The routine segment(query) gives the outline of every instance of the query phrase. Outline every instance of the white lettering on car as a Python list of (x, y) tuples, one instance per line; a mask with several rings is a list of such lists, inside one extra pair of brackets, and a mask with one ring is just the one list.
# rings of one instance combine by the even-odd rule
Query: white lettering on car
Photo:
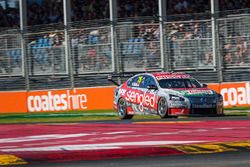
[(156, 95), (152, 93), (145, 93), (147, 92), (142, 93), (138, 91), (138, 92), (130, 90), (128, 91), (127, 91), (125, 95), (125, 99), (126, 101), (134, 103), (139, 105), (140, 112), (141, 111), (143, 111), (144, 107), (149, 107), (154, 108), (155, 106), (156, 99)]

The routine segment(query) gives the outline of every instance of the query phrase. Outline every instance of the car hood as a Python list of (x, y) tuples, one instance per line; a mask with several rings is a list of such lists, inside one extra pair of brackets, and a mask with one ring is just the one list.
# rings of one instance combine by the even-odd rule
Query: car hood
[(179, 93), (186, 97), (208, 97), (215, 96), (216, 94), (216, 92), (210, 89), (204, 88), (193, 88), (191, 89), (172, 89), (174, 92)]

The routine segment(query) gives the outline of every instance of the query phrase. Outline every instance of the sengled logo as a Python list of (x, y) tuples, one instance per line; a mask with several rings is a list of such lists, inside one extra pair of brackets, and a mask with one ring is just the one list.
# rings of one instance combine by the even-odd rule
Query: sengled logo
[(133, 91), (130, 90), (126, 92), (126, 96), (125, 97), (126, 101), (134, 103), (139, 105), (140, 112), (141, 111), (143, 111), (144, 107), (149, 107), (154, 108), (155, 106), (156, 99), (156, 95), (154, 94), (147, 94), (146, 92), (142, 93), (134, 91)]
[(66, 94), (52, 94), (52, 92), (48, 90), (48, 94), (44, 95), (29, 96), (28, 99), (28, 110), (31, 112), (38, 111), (52, 111), (71, 110), (82, 110), (87, 109), (86, 102), (87, 104), (87, 96), (84, 94), (75, 94), (76, 92), (74, 89), (74, 94), (70, 94), (70, 92), (68, 89)]
[(224, 106), (230, 106), (241, 105), (245, 105), (250, 104), (250, 83), (246, 83), (245, 86), (246, 87), (230, 88), (225, 88), (221, 89), (221, 93), (224, 98)]

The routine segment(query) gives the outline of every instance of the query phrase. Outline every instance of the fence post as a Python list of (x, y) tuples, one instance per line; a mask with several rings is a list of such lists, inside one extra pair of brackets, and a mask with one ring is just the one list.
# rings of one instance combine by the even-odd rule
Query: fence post
[(111, 34), (111, 45), (112, 61), (112, 72), (118, 73), (120, 72), (119, 57), (117, 53), (117, 42), (116, 29), (115, 25), (117, 20), (117, 0), (109, 0), (110, 17), (111, 27), (110, 26)]
[(218, 8), (219, 8), (218, 4), (218, 0), (211, 0), (211, 15), (212, 31), (212, 46), (213, 60), (216, 67), (218, 79), (218, 83), (219, 83), (223, 82), (222, 71), (222, 60), (220, 56), (220, 55), (217, 50), (218, 48), (217, 38), (218, 36), (216, 34), (217, 30), (216, 13), (214, 12), (218, 12)]
[(27, 54), (26, 45), (24, 34), (25, 32), (25, 28), (23, 28), (27, 26), (27, 4), (26, 0), (20, 0), (19, 4), (20, 14), (20, 24), (21, 42), (21, 47), (22, 65), (22, 74), (25, 79), (25, 84), (27, 92), (28, 91), (30, 90), (29, 71), (29, 67)]
[(70, 79), (70, 88), (73, 89), (75, 85), (74, 84), (74, 78), (73, 65), (72, 56), (70, 52), (70, 44), (71, 44), (68, 31), (69, 27), (69, 24), (71, 20), (71, 7), (70, 0), (63, 0), (64, 19), (64, 26), (65, 44), (65, 54), (66, 66), (66, 70), (69, 75)]
[(168, 55), (169, 56), (166, 52), (166, 44), (165, 29), (164, 22), (166, 18), (166, 0), (160, 0), (158, 1), (159, 9), (159, 15), (160, 31), (160, 45), (161, 61), (161, 69), (165, 71), (168, 71), (169, 69), (169, 59)]

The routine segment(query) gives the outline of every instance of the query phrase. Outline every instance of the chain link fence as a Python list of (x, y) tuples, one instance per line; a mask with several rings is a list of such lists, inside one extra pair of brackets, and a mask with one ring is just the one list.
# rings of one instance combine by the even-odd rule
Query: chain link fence
[[(108, 74), (134, 74), (139, 72), (152, 71), (161, 71), (165, 65), (171, 71), (180, 71), (188, 73), (192, 75), (203, 82), (220, 82), (222, 76), (222, 82), (241, 81), (248, 81), (250, 74), (250, 15), (245, 12), (242, 14), (236, 14), (232, 15), (226, 14), (216, 17), (215, 28), (216, 55), (213, 54), (212, 21), (207, 14), (201, 14), (193, 19), (182, 17), (167, 17), (168, 21), (163, 22), (163, 34), (161, 34), (159, 18), (145, 18), (121, 19), (112, 24), (109, 20), (103, 20), (87, 22), (78, 22), (70, 23), (68, 27), (58, 24), (29, 27), (25, 30), (23, 35), (17, 30), (0, 31), (0, 76), (1, 90), (26, 89), (28, 83), (31, 90), (36, 89), (69, 88), (75, 87), (98, 86), (105, 86), (110, 84), (106, 79)], [(21, 43), (22, 36), (24, 38), (26, 54), (22, 56)], [(23, 64), (25, 55), (27, 62), (28, 76), (24, 74), (25, 68)], [(111, 40), (112, 29), (112, 25), (114, 28), (114, 40)], [(161, 46), (164, 47), (164, 55), (161, 55)], [(65, 41), (65, 34), (68, 34), (68, 41)], [(163, 36), (164, 44), (161, 44), (161, 36)], [(114, 47), (115, 55), (113, 55), (112, 47)], [(164, 56), (166, 63), (161, 60)], [(218, 64), (218, 59), (223, 62)]]
[(198, 20), (196, 21), (170, 22), (165, 23), (166, 28), (167, 48), (167, 52), (169, 55), (169, 63), (170, 69), (175, 70), (201, 69), (215, 68), (214, 56), (212, 54), (212, 48), (211, 25), (211, 20)]
[(233, 81), (242, 81), (249, 80), (250, 72), (249, 73), (250, 65), (250, 14), (231, 14), (233, 15), (228, 15), (223, 18), (217, 19), (219, 41), (219, 45), (220, 55), (223, 61), (223, 80), (228, 82)]
[(128, 72), (145, 71), (160, 70), (161, 68), (160, 44), (159, 37), (159, 23), (152, 22), (150, 23), (144, 23), (134, 24), (131, 22), (124, 23), (117, 26), (117, 36), (119, 55), (119, 60), (120, 60), (119, 64), (122, 72)]
[(84, 74), (103, 73), (112, 72), (112, 61), (111, 44), (110, 33), (111, 29), (109, 25), (105, 25), (105, 21), (104, 23), (100, 23), (91, 27), (88, 25), (81, 23), (74, 23), (69, 31), (70, 43), (70, 52), (72, 56), (74, 69), (74, 73), (79, 75)]
[(17, 31), (19, 30), (9, 30), (2, 33), (0, 35), (0, 75), (3, 76), (9, 76), (22, 75), (22, 60), (21, 49), (21, 45), (20, 40), (21, 42), (21, 36), (20, 32)]

